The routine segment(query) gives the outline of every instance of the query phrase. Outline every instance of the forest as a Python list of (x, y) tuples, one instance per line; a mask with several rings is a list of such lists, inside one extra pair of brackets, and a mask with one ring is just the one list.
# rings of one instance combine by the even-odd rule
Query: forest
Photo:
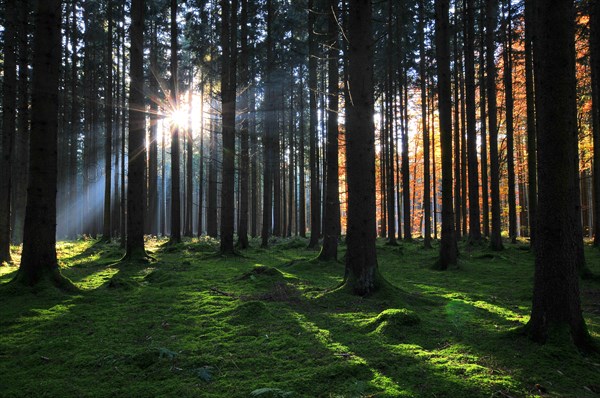
[(0, 397), (598, 397), (600, 391), (600, 0), (1, 0), (0, 5)]

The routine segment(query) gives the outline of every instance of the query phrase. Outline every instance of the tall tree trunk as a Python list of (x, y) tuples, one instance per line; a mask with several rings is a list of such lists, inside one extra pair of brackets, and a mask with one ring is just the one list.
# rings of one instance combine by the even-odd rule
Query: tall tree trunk
[(442, 162), (442, 225), (440, 253), (438, 267), (443, 270), (456, 263), (458, 254), (454, 223), (452, 189), (452, 117), (450, 63), (449, 24), (449, 0), (435, 0), (435, 31), (436, 57), (438, 72), (438, 92), (440, 127), (440, 139)]
[(590, 23), (591, 27), (590, 40), (592, 99), (593, 142), (594, 147), (593, 174), (594, 209), (594, 247), (600, 247), (600, 1), (591, 2)]
[(234, 252), (235, 197), (234, 193), (235, 181), (235, 128), (236, 94), (237, 48), (237, 0), (222, 0), (222, 31), (221, 36), (223, 53), (222, 58), (221, 84), (222, 96), (222, 136), (223, 142), (222, 155), (223, 159), (222, 174), (221, 219), (220, 250), (221, 254), (230, 254)]
[(480, 5), (480, 17), (479, 22), (480, 26), (479, 70), (480, 110), (481, 138), (480, 146), (481, 154), (481, 163), (482, 205), (482, 211), (483, 233), (485, 237), (489, 237), (490, 233), (489, 206), (488, 157), (487, 130), (486, 94), (485, 77), (485, 0), (481, 0)]
[(0, 159), (0, 266), (4, 263), (13, 263), (10, 251), (11, 233), (11, 204), (12, 174), (11, 170), (12, 162), (13, 142), (15, 134), (16, 120), (16, 106), (17, 84), (16, 66), (17, 62), (16, 55), (17, 9), (16, 0), (6, 0), (5, 5), (4, 56), (2, 92), (2, 151)]
[(20, 267), (15, 278), (15, 282), (30, 286), (36, 285), (44, 279), (48, 279), (56, 286), (70, 291), (75, 287), (60, 274), (56, 253), (56, 204), (57, 182), (57, 149), (59, 72), (61, 57), (61, 0), (48, 0), (36, 2), (35, 27), (33, 51), (33, 75), (30, 153), (30, 172), (24, 233), (23, 249)]
[[(462, 237), (461, 224), (463, 215), (461, 205), (462, 201), (461, 196), (461, 143), (460, 120), (460, 106), (459, 95), (460, 91), (459, 72), (459, 68), (458, 33), (458, 29), (454, 29), (453, 44), (454, 63), (453, 68), (454, 90), (454, 116), (453, 123), (454, 133), (453, 137), (454, 143), (454, 199), (455, 235), (457, 240)], [(456, 12), (455, 17), (455, 25), (458, 17)]]
[[(148, 175), (148, 194), (147, 231), (153, 235), (158, 235), (158, 224), (157, 220), (158, 214), (158, 127), (159, 120), (158, 115), (158, 102), (153, 99), (150, 103), (150, 135), (149, 152)], [(152, 35), (151, 39), (150, 60), (150, 94), (158, 99), (158, 81), (157, 77), (159, 72), (158, 59), (158, 27), (156, 22), (153, 22), (151, 28)]]
[(250, 86), (249, 91), (249, 103), (248, 101), (250, 119), (249, 124), (250, 145), (252, 154), (251, 161), (251, 169), (250, 182), (252, 187), (251, 198), (251, 229), (250, 234), (253, 238), (257, 236), (258, 232), (259, 198), (260, 191), (259, 180), (259, 171), (258, 152), (259, 154), (258, 137), (256, 131), (255, 93), (254, 88)]
[(423, 171), (424, 191), (423, 203), (424, 209), (424, 233), (425, 231), (424, 242), (425, 248), (431, 248), (431, 192), (430, 169), (430, 141), (427, 117), (427, 98), (425, 40), (425, 21), (424, 0), (420, 0), (419, 5), (419, 52), (420, 64), (419, 68), (420, 72), (421, 108), (421, 116), (423, 132), (423, 147), (424, 173)]
[(204, 125), (205, 121), (204, 108), (204, 103), (205, 99), (204, 92), (204, 78), (201, 79), (200, 106), (200, 129), (199, 136), (200, 134), (199, 155), (199, 166), (198, 189), (198, 225), (197, 236), (201, 237), (204, 231), (203, 227), (204, 221), (203, 213), (204, 211), (204, 187), (205, 183), (204, 176), (204, 166), (205, 162), (204, 145), (204, 136), (205, 130)]
[(263, 188), (263, 213), (261, 237), (261, 247), (268, 247), (268, 240), (272, 232), (272, 227), (273, 219), (272, 215), (273, 195), (273, 169), (274, 165), (273, 136), (276, 128), (275, 115), (273, 78), (274, 60), (273, 28), (274, 14), (272, 0), (267, 0), (267, 35), (266, 39), (267, 55), (266, 65), (265, 112), (265, 130), (263, 142), (264, 153)]
[(503, 30), (505, 39), (503, 52), (505, 99), (506, 109), (506, 137), (507, 153), (506, 157), (508, 176), (508, 194), (509, 216), (509, 236), (512, 243), (516, 243), (517, 235), (516, 193), (515, 187), (514, 150), (514, 103), (513, 92), (512, 69), (512, 30), (511, 17), (512, 15), (510, 2), (507, 4), (508, 10), (506, 19)]
[[(180, 127), (172, 120), (171, 133), (171, 236), (170, 243), (177, 243), (181, 242), (181, 208), (180, 185)], [(170, 67), (171, 71), (171, 105), (173, 111), (179, 111), (178, 84), (178, 36), (177, 13), (177, 0), (171, 0), (170, 12), (171, 16), (171, 63)]]
[(110, 242), (112, 229), (111, 226), (112, 176), (112, 152), (113, 136), (112, 131), (113, 103), (113, 62), (112, 53), (113, 41), (112, 39), (113, 31), (112, 0), (108, 0), (106, 7), (106, 17), (108, 21), (108, 25), (106, 34), (105, 63), (107, 69), (106, 73), (105, 102), (105, 170), (104, 204), (103, 221), (103, 241)]
[(188, 102), (188, 119), (186, 133), (186, 172), (185, 221), (184, 236), (189, 237), (193, 237), (193, 162), (193, 128), (192, 115), (194, 111), (193, 106), (194, 78), (194, 66), (190, 64), (189, 77)]
[[(28, 90), (29, 84), (29, 72), (28, 70), (30, 50), (28, 39), (29, 28), (28, 21), (30, 12), (28, 3), (19, 5), (18, 12), (18, 21), (19, 25), (18, 32), (18, 62), (19, 66), (18, 79), (18, 97), (17, 136), (15, 142), (15, 152), (13, 158), (15, 166), (13, 170), (15, 176), (13, 209), (12, 240), (14, 244), (18, 244), (22, 243), (23, 235), (23, 227), (27, 192), (29, 149), (29, 94)], [(69, 175), (73, 172), (69, 169)]]
[(538, 134), (538, 166), (539, 188), (534, 287), (531, 318), (527, 326), (528, 333), (533, 340), (544, 343), (550, 335), (557, 335), (564, 339), (570, 339), (562, 333), (568, 330), (572, 341), (580, 348), (585, 349), (590, 347), (591, 342), (581, 310), (579, 286), (577, 243), (578, 236), (573, 219), (578, 216), (574, 202), (577, 198), (573, 194), (575, 169), (577, 129), (575, 59), (575, 13), (573, 0), (559, 0), (551, 2), (536, 2), (536, 32), (534, 44), (535, 72), (539, 84), (536, 91)]
[(144, 11), (145, 7), (144, 0), (132, 0), (131, 8), (130, 47), (130, 82), (129, 105), (129, 131), (128, 164), (127, 207), (127, 243), (125, 259), (130, 260), (147, 260), (144, 243), (145, 190), (144, 191), (145, 179), (146, 151), (145, 138), (144, 90), (143, 54), (144, 32)]
[(336, 260), (338, 241), (340, 234), (339, 226), (340, 213), (339, 190), (338, 161), (338, 122), (339, 70), (339, 51), (337, 17), (337, 0), (328, 0), (328, 32), (329, 36), (328, 67), (328, 104), (326, 160), (327, 167), (326, 178), (326, 207), (324, 217), (324, 233), (323, 246), (319, 256), (320, 260)]
[(531, 246), (534, 249), (536, 219), (537, 215), (537, 148), (535, 111), (533, 62), (532, 41), (535, 29), (534, 12), (534, 0), (525, 0), (525, 69), (527, 120), (527, 157), (528, 179), (528, 209), (529, 231)]
[(250, 164), (249, 157), (249, 124), (248, 107), (249, 89), (247, 88), (250, 83), (249, 68), (248, 26), (248, 0), (241, 0), (241, 35), (240, 42), (241, 46), (240, 61), (240, 84), (246, 88), (241, 95), (240, 100), (241, 123), (240, 128), (240, 149), (241, 153), (240, 166), (240, 201), (238, 235), (238, 243), (241, 249), (245, 249), (249, 247), (248, 236), (248, 188), (249, 168)]
[(468, 175), (469, 215), (469, 242), (472, 244), (479, 243), (481, 239), (479, 192), (479, 180), (477, 150), (476, 118), (475, 91), (475, 63), (474, 59), (475, 25), (475, 9), (473, 0), (465, 0), (465, 26), (464, 30), (465, 54), (465, 76), (466, 96), (465, 100), (466, 110), (467, 136)]
[(300, 103), (299, 108), (300, 108), (299, 133), (298, 158), (299, 180), (299, 227), (299, 236), (306, 237), (306, 189), (305, 166), (305, 131), (304, 86), (302, 68), (300, 68), (300, 82), (298, 99)]
[(317, 41), (315, 29), (317, 11), (315, 9), (315, 5), (314, 0), (308, 0), (309, 55), (308, 68), (309, 75), (308, 79), (309, 95), (309, 143), (310, 149), (309, 153), (310, 173), (310, 193), (311, 235), (308, 247), (315, 248), (318, 246), (320, 234), (320, 197), (318, 176), (317, 143), (317, 129), (318, 121), (317, 98), (318, 94), (317, 81)]
[(374, 42), (372, 36), (372, 7), (371, 0), (349, 0), (349, 87), (352, 103), (346, 104), (347, 123), (346, 142), (348, 197), (348, 217), (347, 246), (344, 286), (354, 294), (361, 295), (369, 295), (380, 289), (385, 282), (378, 269), (375, 241), (376, 235), (375, 210), (375, 166), (373, 86), (373, 48)]
[(496, 75), (495, 52), (495, 35), (497, 22), (498, 0), (488, 0), (487, 4), (486, 21), (486, 59), (487, 81), (488, 111), (490, 147), (490, 174), (491, 214), (492, 218), (491, 223), (490, 248), (496, 251), (502, 250), (503, 246), (501, 238), (500, 190), (499, 180), (500, 176), (499, 165), (498, 142), (497, 106), (496, 99)]

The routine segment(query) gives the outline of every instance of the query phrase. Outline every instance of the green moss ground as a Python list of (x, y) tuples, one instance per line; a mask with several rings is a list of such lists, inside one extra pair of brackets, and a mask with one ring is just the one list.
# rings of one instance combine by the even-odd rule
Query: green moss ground
[[(60, 243), (58, 249), (62, 270), (82, 291), (69, 295), (52, 288), (18, 292), (0, 287), (0, 397), (271, 397), (523, 397), (533, 396), (600, 397), (600, 355), (581, 355), (570, 345), (534, 345), (515, 331), (529, 320), (534, 258), (523, 245), (510, 245), (501, 253), (461, 247), (460, 267), (446, 272), (431, 270), (438, 249), (425, 251), (418, 242), (392, 247), (379, 243), (379, 263), (382, 274), (397, 288), (368, 299), (353, 297), (341, 291), (327, 292), (341, 282), (343, 264), (306, 261), (317, 254), (304, 249), (307, 242), (297, 239), (278, 241), (271, 250), (250, 249), (238, 257), (223, 258), (213, 254), (217, 243), (206, 239), (189, 241), (175, 247), (163, 247), (165, 241), (149, 240), (146, 245), (157, 261), (149, 264), (113, 264), (123, 255), (117, 244), (100, 244), (92, 240)], [(588, 327), (596, 342), (600, 342), (600, 281), (582, 280), (582, 298)], [(595, 274), (600, 276), (600, 252), (587, 248), (588, 264)], [(0, 285), (10, 281), (17, 267), (0, 267)]]

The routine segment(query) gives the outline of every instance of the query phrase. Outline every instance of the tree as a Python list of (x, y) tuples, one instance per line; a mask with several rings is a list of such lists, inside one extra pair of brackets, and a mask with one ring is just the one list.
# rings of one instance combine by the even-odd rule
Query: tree
[(537, 174), (536, 169), (537, 165), (535, 107), (534, 90), (532, 39), (535, 25), (533, 18), (533, 14), (534, 0), (525, 0), (525, 66), (526, 95), (527, 129), (527, 149), (528, 155), (527, 159), (528, 177), (528, 207), (529, 235), (532, 249), (534, 248), (535, 234), (535, 228), (537, 212)]
[(145, 138), (144, 87), (143, 54), (144, 33), (144, 14), (145, 4), (144, 0), (132, 0), (131, 8), (130, 47), (130, 82), (129, 105), (129, 136), (128, 161), (127, 210), (127, 233), (126, 254), (123, 260), (148, 260), (145, 250), (144, 243), (145, 194), (144, 186), (145, 181), (146, 151)]
[(576, 93), (574, 31), (575, 12), (573, 0), (558, 0), (553, 2), (537, 2), (535, 9), (536, 31), (534, 46), (535, 73), (539, 83), (536, 92), (538, 135), (538, 212), (535, 245), (536, 252), (533, 298), (531, 318), (525, 329), (533, 340), (543, 343), (553, 334), (568, 330), (571, 338), (577, 347), (585, 349), (591, 344), (581, 310), (578, 274), (577, 235), (573, 218), (577, 217), (572, 190), (574, 185), (576, 149), (573, 143), (577, 136)]
[(234, 210), (235, 198), (234, 194), (235, 178), (235, 123), (236, 101), (237, 35), (237, 0), (222, 0), (222, 22), (221, 45), (223, 50), (222, 57), (221, 84), (222, 110), (222, 131), (223, 143), (222, 152), (223, 162), (222, 171), (221, 220), (220, 250), (222, 254), (230, 254), (234, 252)]
[[(171, 236), (170, 243), (177, 243), (181, 242), (181, 213), (180, 182), (181, 171), (180, 170), (180, 139), (179, 134), (180, 127), (172, 120), (171, 133)], [(177, 15), (177, 0), (171, 0), (171, 65), (171, 105), (173, 111), (179, 111), (178, 92), (178, 38)]]
[(103, 235), (102, 239), (107, 242), (111, 240), (111, 203), (112, 197), (111, 193), (112, 175), (112, 122), (113, 106), (112, 102), (113, 76), (112, 40), (113, 30), (112, 1), (108, 0), (106, 7), (106, 17), (108, 21), (106, 46), (105, 53), (105, 62), (107, 69), (105, 93), (106, 93), (105, 106), (105, 177), (104, 200), (103, 225)]
[(323, 247), (318, 257), (322, 260), (337, 260), (337, 249), (340, 232), (339, 227), (340, 211), (338, 165), (338, 127), (339, 63), (338, 59), (339, 53), (337, 15), (337, 0), (329, 0), (328, 21), (329, 47), (328, 56), (328, 114), (326, 156), (327, 171), (326, 176), (326, 201), (324, 219), (324, 232)]
[[(240, 165), (240, 202), (238, 234), (238, 243), (241, 249), (245, 249), (249, 247), (248, 238), (248, 233), (249, 175), (249, 169), (250, 165), (249, 156), (249, 117), (248, 113), (249, 95), (249, 90), (247, 87), (242, 93), (240, 99), (241, 122), (240, 129), (240, 150), (241, 154)], [(241, 30), (240, 45), (241, 49), (240, 56), (240, 83), (246, 88), (249, 84), (249, 57), (248, 34), (248, 0), (241, 0)]]
[(16, 66), (17, 62), (16, 55), (17, 11), (16, 0), (8, 0), (5, 4), (5, 19), (6, 23), (4, 34), (4, 61), (2, 89), (2, 139), (0, 163), (0, 266), (4, 263), (13, 263), (10, 251), (11, 233), (11, 203), (12, 175), (11, 168), (12, 162), (13, 142), (15, 134), (17, 81)]
[(594, 197), (596, 198), (594, 204), (594, 247), (600, 247), (600, 2), (596, 1), (591, 1), (590, 20), (591, 29), (590, 38), (592, 96), (593, 141), (594, 145), (594, 159), (593, 164), (594, 169), (593, 173), (594, 177)]
[(486, 59), (487, 81), (487, 89), (490, 150), (489, 152), (490, 160), (491, 223), (490, 246), (491, 250), (502, 250), (503, 246), (501, 237), (500, 199), (499, 184), (500, 174), (499, 165), (498, 142), (497, 108), (496, 97), (496, 75), (495, 52), (495, 33), (497, 21), (498, 0), (488, 0), (487, 5), (486, 32)]
[(61, 275), (58, 266), (56, 251), (56, 204), (57, 182), (57, 147), (59, 83), (61, 54), (61, 0), (37, 1), (35, 19), (32, 95), (29, 180), (24, 231), (23, 249), (20, 267), (14, 280), (18, 283), (28, 286), (33, 286), (45, 280), (62, 289), (71, 290), (75, 287)]
[(320, 194), (318, 178), (317, 139), (318, 114), (317, 107), (318, 90), (317, 83), (317, 56), (316, 19), (317, 11), (315, 8), (314, 0), (308, 0), (309, 58), (308, 64), (309, 112), (309, 145), (310, 181), (310, 212), (311, 216), (310, 220), (311, 234), (308, 248), (316, 248), (319, 242), (321, 221), (320, 216)]
[(436, 57), (438, 72), (438, 92), (440, 127), (440, 139), (442, 162), (442, 225), (440, 254), (438, 264), (439, 268), (443, 270), (447, 269), (449, 265), (455, 265), (458, 255), (454, 221), (452, 189), (452, 107), (451, 92), (450, 67), (449, 18), (449, 0), (435, 0), (435, 29)]
[(465, 56), (465, 84), (466, 88), (465, 93), (467, 136), (468, 178), (469, 214), (469, 241), (471, 244), (481, 242), (480, 212), (479, 201), (479, 175), (478, 170), (476, 124), (475, 93), (474, 45), (475, 39), (474, 4), (473, 0), (466, 0), (464, 28)]
[(420, 73), (421, 107), (422, 118), (423, 140), (424, 176), (424, 196), (423, 200), (424, 212), (424, 234), (424, 244), (425, 248), (431, 248), (431, 195), (430, 166), (430, 137), (427, 120), (427, 105), (426, 72), (425, 37), (424, 35), (425, 21), (424, 0), (419, 1), (419, 55), (420, 61), (419, 65)]
[(357, 295), (369, 295), (381, 288), (384, 281), (378, 270), (377, 256), (375, 243), (376, 237), (375, 206), (375, 155), (374, 132), (373, 64), (372, 9), (371, 0), (349, 0), (349, 7), (348, 61), (349, 71), (349, 90), (352, 102), (347, 104), (346, 139), (346, 155), (348, 192), (347, 247), (344, 282), (344, 287)]

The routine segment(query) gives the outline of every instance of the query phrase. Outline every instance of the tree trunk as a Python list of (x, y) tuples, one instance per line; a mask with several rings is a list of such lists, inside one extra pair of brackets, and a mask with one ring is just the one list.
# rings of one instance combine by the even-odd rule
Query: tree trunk
[[(240, 202), (238, 234), (238, 243), (241, 249), (245, 249), (249, 247), (248, 238), (248, 186), (249, 168), (250, 164), (249, 159), (249, 140), (248, 101), (249, 94), (248, 89), (245, 89), (240, 98), (241, 123), (240, 130), (240, 149), (241, 153), (240, 166)], [(249, 67), (248, 28), (248, 0), (241, 0), (241, 29), (240, 78), (240, 82), (243, 87), (247, 87), (250, 83)]]
[(106, 17), (108, 21), (106, 48), (105, 50), (106, 54), (105, 64), (107, 69), (106, 73), (105, 90), (105, 157), (105, 176), (103, 226), (102, 240), (106, 242), (110, 242), (112, 229), (111, 224), (112, 176), (112, 152), (113, 136), (112, 132), (113, 100), (113, 76), (112, 37), (113, 33), (112, 0), (108, 0), (106, 7)]
[(318, 176), (317, 143), (317, 129), (318, 121), (317, 98), (318, 94), (317, 89), (317, 41), (315, 33), (316, 15), (314, 0), (308, 0), (309, 60), (308, 70), (309, 74), (308, 80), (309, 94), (309, 144), (310, 148), (309, 152), (310, 174), (310, 228), (311, 234), (308, 248), (315, 248), (318, 246), (320, 233), (320, 197)]
[(128, 177), (127, 194), (127, 243), (125, 259), (130, 260), (145, 260), (147, 257), (144, 246), (144, 232), (145, 200), (144, 194), (146, 155), (145, 134), (145, 115), (143, 111), (144, 107), (144, 86), (143, 53), (144, 11), (145, 7), (144, 0), (132, 0), (131, 10), (130, 47), (130, 78), (129, 113)]
[(302, 71), (301, 67), (300, 74), (300, 82), (298, 99), (300, 103), (299, 140), (298, 153), (299, 185), (299, 230), (299, 236), (306, 237), (306, 189), (305, 166), (305, 139), (304, 90), (304, 84)]
[(424, 178), (424, 197), (423, 197), (425, 233), (424, 238), (424, 245), (427, 249), (431, 248), (431, 192), (430, 169), (430, 141), (427, 117), (427, 98), (426, 75), (425, 35), (424, 31), (425, 23), (424, 0), (420, 0), (419, 5), (419, 52), (420, 64), (419, 68), (420, 72), (421, 108), (421, 116), (423, 132), (423, 150), (424, 170), (423, 174)]
[(346, 142), (348, 198), (348, 217), (347, 246), (344, 286), (355, 295), (369, 295), (381, 288), (384, 281), (378, 270), (377, 257), (375, 242), (376, 234), (375, 211), (375, 164), (373, 86), (373, 48), (374, 42), (372, 36), (372, 5), (370, 0), (349, 0), (349, 89), (353, 102), (347, 105), (347, 123)]
[(12, 162), (13, 142), (15, 134), (16, 120), (16, 104), (17, 86), (16, 63), (17, 4), (15, 0), (7, 0), (5, 4), (4, 56), (2, 92), (2, 139), (0, 163), (0, 266), (4, 263), (13, 263), (10, 251), (11, 233), (11, 206), (12, 174), (11, 170)]
[(57, 182), (57, 149), (59, 72), (61, 59), (61, 1), (57, 0), (37, 1), (35, 20), (33, 71), (30, 154), (30, 173), (24, 230), (23, 249), (19, 271), (15, 277), (15, 282), (30, 286), (35, 285), (46, 279), (59, 288), (71, 290), (75, 287), (60, 274), (56, 253), (56, 204)]
[(535, 112), (533, 63), (532, 40), (535, 31), (534, 10), (534, 0), (525, 0), (525, 70), (526, 90), (527, 124), (527, 144), (528, 190), (528, 209), (529, 231), (531, 246), (534, 249), (536, 219), (537, 213), (537, 155), (536, 148), (537, 146)]
[[(180, 186), (180, 127), (173, 122), (171, 128), (171, 236), (170, 243), (181, 243), (181, 209)], [(170, 9), (171, 13), (171, 105), (173, 111), (179, 111), (178, 92), (178, 63), (177, 59), (178, 51), (178, 36), (177, 13), (177, 0), (171, 0), (171, 5)]]
[(500, 174), (499, 165), (498, 142), (497, 106), (496, 99), (496, 76), (495, 51), (495, 35), (497, 22), (498, 0), (488, 0), (487, 4), (486, 27), (486, 64), (487, 76), (488, 122), (490, 142), (490, 179), (491, 207), (491, 224), (490, 247), (493, 251), (498, 251), (503, 249), (501, 237), (501, 217), (499, 183)]
[(489, 189), (488, 168), (487, 123), (486, 100), (485, 71), (485, 7), (485, 0), (481, 0), (480, 5), (480, 18), (479, 22), (480, 26), (479, 81), (480, 99), (480, 112), (481, 134), (481, 140), (480, 144), (481, 156), (482, 210), (483, 233), (485, 237), (490, 237), (489, 202)]
[(506, 137), (507, 153), (506, 157), (508, 177), (508, 194), (509, 216), (509, 236), (512, 243), (516, 243), (517, 235), (516, 193), (515, 187), (514, 150), (514, 103), (513, 92), (512, 69), (512, 29), (511, 18), (512, 14), (509, 2), (507, 15), (503, 30), (505, 39), (503, 52), (505, 99), (506, 109)]
[(592, 77), (591, 81), (592, 89), (592, 106), (593, 138), (594, 152), (593, 169), (594, 223), (594, 247), (600, 247), (600, 2), (596, 1), (592, 3), (590, 15), (590, 23), (591, 27), (590, 40), (591, 67)]
[[(458, 33), (458, 29), (455, 29), (455, 33), (453, 37), (454, 63), (453, 67), (454, 89), (454, 120), (453, 118), (454, 133), (453, 137), (454, 143), (454, 204), (455, 229), (456, 239), (460, 239), (462, 235), (461, 230), (461, 224), (463, 215), (461, 205), (462, 201), (461, 196), (461, 143), (460, 120), (460, 106), (459, 95), (460, 91), (459, 72), (459, 68)], [(459, 17), (455, 15), (455, 22)]]
[(456, 264), (458, 254), (455, 234), (452, 191), (452, 117), (450, 65), (449, 22), (449, 0), (435, 0), (435, 17), (436, 15), (435, 28), (436, 58), (438, 71), (438, 92), (440, 127), (440, 139), (442, 162), (442, 222), (441, 243), (439, 260), (437, 266), (444, 271), (448, 266)]
[(479, 191), (479, 180), (477, 150), (476, 118), (475, 97), (475, 64), (474, 60), (475, 24), (475, 19), (474, 17), (475, 9), (473, 0), (466, 0), (465, 3), (464, 39), (465, 45), (465, 82), (466, 90), (465, 95), (467, 134), (468, 179), (469, 211), (469, 243), (474, 244), (479, 243), (481, 238)]
[(326, 205), (324, 217), (324, 233), (323, 246), (318, 258), (325, 261), (337, 259), (337, 247), (340, 234), (339, 226), (340, 213), (339, 190), (338, 161), (338, 121), (339, 69), (339, 50), (337, 16), (337, 0), (329, 0), (328, 9), (328, 32), (329, 36), (328, 67), (328, 104), (326, 160), (327, 167), (326, 178)]
[[(158, 138), (158, 104), (155, 99), (150, 102), (150, 135), (149, 152), (148, 175), (148, 192), (147, 231), (152, 235), (158, 235), (158, 225), (157, 221), (158, 211)], [(150, 61), (150, 94), (158, 99), (158, 81), (156, 77), (158, 73), (158, 27), (155, 21), (151, 27), (152, 36), (151, 38)]]
[(539, 83), (536, 93), (538, 132), (538, 165), (539, 189), (534, 286), (531, 318), (526, 328), (532, 340), (544, 343), (551, 335), (558, 334), (559, 338), (569, 338), (560, 334), (568, 330), (575, 345), (583, 349), (589, 348), (591, 343), (581, 311), (579, 286), (577, 244), (578, 238), (573, 218), (577, 216), (573, 192), (576, 152), (574, 142), (577, 138), (575, 55), (574, 39), (575, 35), (575, 15), (573, 2), (569, 0), (558, 0), (550, 3), (538, 2), (535, 9), (536, 29), (534, 49), (536, 79)]
[(234, 250), (235, 197), (234, 193), (235, 181), (235, 128), (236, 94), (237, 44), (237, 0), (222, 0), (222, 31), (221, 36), (223, 53), (222, 58), (221, 84), (222, 96), (222, 136), (223, 142), (222, 155), (223, 159), (222, 174), (221, 219), (220, 250), (221, 254), (232, 254)]

